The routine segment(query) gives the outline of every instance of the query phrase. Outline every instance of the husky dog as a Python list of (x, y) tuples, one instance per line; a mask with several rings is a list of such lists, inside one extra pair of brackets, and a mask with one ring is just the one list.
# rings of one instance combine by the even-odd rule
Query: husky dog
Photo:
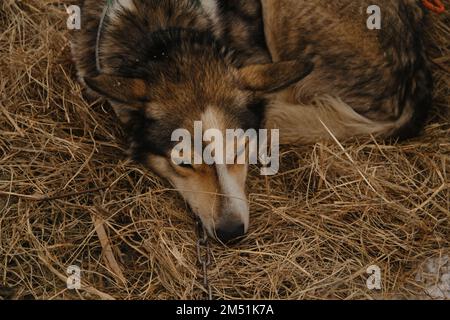
[[(72, 44), (73, 56), (81, 82), (85, 84), (89, 91), (105, 98), (110, 102), (128, 134), (130, 152), (132, 157), (172, 183), (202, 222), (210, 235), (224, 242), (245, 235), (249, 224), (249, 210), (245, 192), (247, 165), (175, 165), (170, 156), (175, 143), (171, 141), (172, 131), (181, 128), (193, 131), (194, 121), (202, 121), (203, 129), (244, 129), (265, 127), (280, 129), (281, 143), (310, 143), (333, 136), (339, 139), (362, 135), (405, 138), (415, 135), (422, 126), (431, 97), (431, 80), (422, 43), (423, 11), (414, 0), (343, 1), (266, 0), (115, 0), (105, 12), (106, 1), (85, 0), (82, 9), (82, 29), (76, 32)], [(367, 30), (367, 7), (375, 2), (382, 8), (383, 26), (381, 30)]]

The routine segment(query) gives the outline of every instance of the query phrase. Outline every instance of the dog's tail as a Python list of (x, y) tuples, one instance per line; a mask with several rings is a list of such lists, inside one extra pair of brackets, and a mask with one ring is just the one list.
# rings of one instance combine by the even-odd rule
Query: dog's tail
[(334, 137), (340, 140), (358, 136), (371, 136), (392, 137), (397, 136), (401, 132), (410, 132), (408, 127), (412, 125), (415, 126), (416, 111), (416, 107), (411, 103), (406, 104), (401, 116), (396, 120), (390, 121), (377, 121), (369, 119), (358, 113), (351, 107), (338, 98), (327, 96), (318, 96), (308, 105), (290, 104), (279, 101), (273, 101), (267, 106), (265, 118), (265, 127), (271, 129), (280, 129), (280, 144), (310, 144), (325, 140), (329, 140)]

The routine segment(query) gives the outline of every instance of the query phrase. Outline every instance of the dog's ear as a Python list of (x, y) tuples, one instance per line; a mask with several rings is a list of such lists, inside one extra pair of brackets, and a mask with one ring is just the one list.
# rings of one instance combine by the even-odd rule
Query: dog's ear
[(88, 78), (89, 77), (84, 78), (85, 83), (90, 89), (107, 98), (120, 103), (127, 103), (146, 102), (150, 101), (150, 87), (146, 81), (142, 79), (132, 78), (127, 78), (113, 75), (103, 74), (97, 75), (99, 76)]
[(246, 66), (238, 70), (238, 85), (243, 89), (252, 91), (273, 92), (283, 89), (299, 81), (311, 73), (314, 66), (312, 62), (299, 60), (292, 60), (266, 64), (259, 64)]

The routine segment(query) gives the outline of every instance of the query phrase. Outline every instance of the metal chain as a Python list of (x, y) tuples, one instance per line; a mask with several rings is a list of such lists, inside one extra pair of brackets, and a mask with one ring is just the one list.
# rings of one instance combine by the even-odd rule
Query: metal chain
[(206, 300), (212, 300), (212, 292), (208, 276), (208, 268), (211, 264), (211, 255), (212, 257), (210, 246), (208, 239), (208, 235), (200, 219), (196, 218), (196, 227), (198, 236), (197, 247), (197, 254), (198, 262), (202, 268), (203, 276), (203, 286), (207, 293)]

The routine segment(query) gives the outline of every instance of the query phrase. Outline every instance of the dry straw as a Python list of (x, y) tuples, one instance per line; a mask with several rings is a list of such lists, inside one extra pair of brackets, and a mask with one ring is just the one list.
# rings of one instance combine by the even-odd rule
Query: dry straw
[[(20, 299), (156, 299), (205, 297), (201, 282), (201, 271), (196, 262), (196, 238), (193, 220), (184, 202), (170, 186), (142, 167), (125, 159), (123, 135), (108, 104), (84, 99), (71, 61), (63, 2), (47, 0), (1, 0), (0, 8), (0, 297)], [(423, 290), (426, 284), (416, 281), (415, 274), (427, 258), (442, 256), (449, 253), (450, 175), (449, 75), (450, 55), (449, 13), (439, 16), (431, 13), (428, 34), (436, 84), (433, 116), (421, 137), (397, 145), (366, 139), (338, 144), (332, 141), (309, 146), (284, 149), (281, 174), (267, 178), (259, 177), (258, 168), (252, 167), (248, 184), (251, 206), (251, 224), (248, 236), (238, 245), (228, 248), (212, 243), (213, 263), (210, 273), (213, 295), (217, 298), (236, 298), (341, 299), (426, 297)], [(66, 290), (66, 270), (69, 265), (79, 265), (82, 269), (83, 288), (78, 291)], [(366, 288), (366, 267), (377, 264), (382, 270), (382, 290), (372, 292)]]

